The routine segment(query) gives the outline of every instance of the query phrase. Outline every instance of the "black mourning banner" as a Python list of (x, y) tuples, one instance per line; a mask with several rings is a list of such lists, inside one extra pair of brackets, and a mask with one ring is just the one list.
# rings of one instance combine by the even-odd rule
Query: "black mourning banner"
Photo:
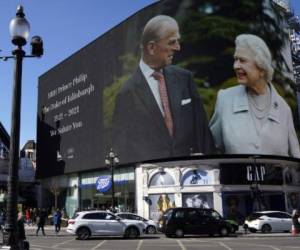
[(236, 185), (247, 185), (255, 183), (267, 185), (283, 185), (283, 180), (282, 167), (271, 165), (273, 164), (264, 164), (256, 163), (258, 164), (244, 163), (235, 163), (233, 164), (220, 164), (220, 180), (221, 184)]

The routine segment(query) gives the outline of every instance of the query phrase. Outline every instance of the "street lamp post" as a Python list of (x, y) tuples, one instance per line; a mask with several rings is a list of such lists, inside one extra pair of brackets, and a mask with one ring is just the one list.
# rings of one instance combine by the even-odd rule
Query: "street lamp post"
[(111, 172), (112, 191), (112, 205), (113, 213), (115, 209), (115, 205), (114, 201), (115, 199), (114, 182), (114, 167), (119, 163), (119, 159), (115, 153), (114, 153), (113, 149), (110, 149), (110, 151), (108, 155), (106, 156), (105, 161), (106, 166), (110, 168)]
[(262, 199), (261, 194), (262, 196), (261, 190), (259, 184), (259, 170), (257, 164), (257, 160), (258, 156), (254, 156), (253, 159), (252, 179), (252, 182), (250, 186), (250, 190), (252, 195), (254, 206), (253, 205), (254, 210), (261, 211), (262, 209)]
[(12, 56), (5, 56), (0, 58), (4, 60), (11, 59), (15, 59), (14, 78), (12, 101), (11, 131), (10, 140), (9, 163), (8, 188), (8, 197), (6, 221), (3, 234), (3, 244), (7, 250), (8, 249), (19, 250), (19, 242), (17, 222), (17, 208), (18, 186), (19, 153), (20, 129), (21, 92), (22, 66), (23, 57), (40, 57), (43, 53), (43, 43), (41, 38), (37, 36), (33, 37), (31, 42), (32, 50), (32, 54), (27, 56), (25, 52), (21, 49), (27, 42), (29, 35), (30, 26), (25, 17), (22, 6), (18, 6), (15, 18), (12, 19), (9, 27), (12, 38), (12, 42), (16, 47), (12, 52)]

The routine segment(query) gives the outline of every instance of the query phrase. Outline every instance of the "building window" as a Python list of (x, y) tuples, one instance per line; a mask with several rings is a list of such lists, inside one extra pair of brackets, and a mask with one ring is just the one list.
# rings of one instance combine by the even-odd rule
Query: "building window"
[(160, 173), (156, 173), (151, 179), (149, 185), (150, 187), (157, 186), (168, 186), (176, 184), (173, 178), (169, 173), (165, 172), (158, 172)]

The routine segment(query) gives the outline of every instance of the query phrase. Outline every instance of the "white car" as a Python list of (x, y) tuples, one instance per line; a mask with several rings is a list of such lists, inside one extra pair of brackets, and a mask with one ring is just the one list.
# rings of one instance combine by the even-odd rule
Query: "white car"
[(127, 212), (120, 212), (115, 214), (124, 219), (132, 220), (141, 221), (145, 224), (145, 232), (148, 234), (153, 234), (157, 233), (157, 223), (156, 223), (152, 220), (146, 219), (136, 214)]
[(249, 229), (250, 232), (255, 232), (260, 231), (263, 233), (268, 233), (273, 232), (284, 231), (288, 232), (291, 230), (292, 226), (292, 219), (291, 215), (285, 212), (279, 211), (260, 211), (252, 214), (246, 218), (244, 225), (244, 227)]
[(144, 229), (144, 223), (130, 220), (125, 220), (117, 216), (112, 213), (105, 211), (101, 211), (95, 210), (93, 211), (87, 211), (77, 212), (68, 222), (67, 232), (74, 235), (77, 235), (77, 239), (83, 240), (87, 239), (91, 236), (122, 236), (125, 238), (137, 238), (143, 233)]

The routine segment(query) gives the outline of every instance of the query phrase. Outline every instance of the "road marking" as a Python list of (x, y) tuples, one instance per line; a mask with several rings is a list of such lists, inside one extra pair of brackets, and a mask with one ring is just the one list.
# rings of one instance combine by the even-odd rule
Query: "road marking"
[(278, 248), (271, 245), (259, 244), (253, 244), (259, 246), (267, 247), (271, 248), (275, 250), (281, 250), (281, 248)]
[[(30, 249), (35, 250), (42, 250), (49, 249), (53, 249), (53, 248), (52, 246), (48, 246), (33, 244), (34, 245), (30, 245)], [(63, 248), (65, 250), (73, 250), (68, 248), (67, 248)], [(60, 250), (62, 250), (62, 248), (60, 248)]]
[[(271, 245), (261, 244), (244, 243), (244, 245), (255, 247), (265, 247), (270, 248), (276, 250), (280, 250), (282, 249)], [(234, 244), (238, 244), (240, 243), (232, 242)]]
[(176, 240), (179, 245), (180, 246), (182, 250), (188, 250), (186, 248), (180, 240)]
[(229, 250), (234, 250), (228, 246), (224, 243), (222, 242), (218, 242), (219, 244), (220, 245), (224, 247)]
[(136, 250), (140, 250), (143, 242), (143, 240), (140, 240), (136, 249)]
[(104, 240), (98, 244), (94, 247), (89, 250), (95, 250), (99, 247), (103, 245), (106, 241), (107, 240)]
[(67, 240), (52, 246), (51, 248), (55, 248), (53, 249), (60, 247), (62, 245), (66, 244), (70, 242), (75, 241), (75, 239), (73, 238), (69, 240)]

